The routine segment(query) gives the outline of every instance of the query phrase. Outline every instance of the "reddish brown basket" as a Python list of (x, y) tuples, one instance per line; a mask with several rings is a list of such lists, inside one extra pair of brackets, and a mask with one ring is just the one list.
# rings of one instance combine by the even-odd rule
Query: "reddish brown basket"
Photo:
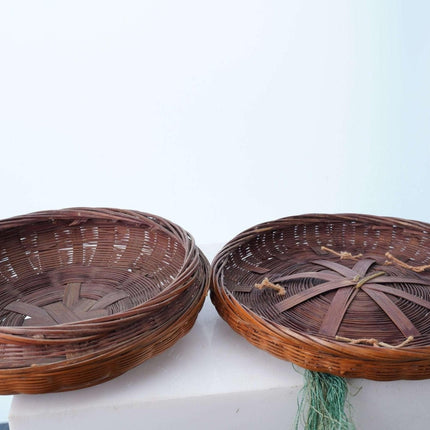
[(239, 333), (255, 345), (275, 355), (308, 369), (346, 377), (362, 377), (375, 380), (422, 379), (430, 377), (430, 250), (430, 225), (415, 221), (354, 214), (346, 215), (323, 215), (318, 214), (284, 218), (258, 225), (241, 233), (225, 246), (215, 258), (212, 267), (212, 285), (211, 298), (221, 316)]
[(65, 210), (41, 212), (0, 221), (0, 394), (35, 393), (76, 389), (100, 383), (115, 377), (165, 349), (190, 330), (203, 303), (208, 287), (209, 265), (189, 234), (178, 226), (162, 218), (140, 212), (111, 209), (74, 208)]

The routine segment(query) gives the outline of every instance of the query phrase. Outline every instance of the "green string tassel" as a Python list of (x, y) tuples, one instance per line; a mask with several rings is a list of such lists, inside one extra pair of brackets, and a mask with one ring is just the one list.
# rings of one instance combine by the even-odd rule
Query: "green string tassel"
[[(305, 380), (304, 386), (301, 392), (295, 423), (295, 430), (302, 428), (306, 430), (353, 430), (355, 427), (345, 410), (349, 405), (347, 401), (348, 389), (346, 381), (344, 378), (323, 373), (305, 370), (304, 378)], [(304, 425), (304, 427), (299, 426)]]

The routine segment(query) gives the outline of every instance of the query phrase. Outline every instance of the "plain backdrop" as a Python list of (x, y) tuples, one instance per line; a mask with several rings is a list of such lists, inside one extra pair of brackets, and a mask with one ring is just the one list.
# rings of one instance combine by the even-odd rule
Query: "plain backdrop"
[[(0, 218), (41, 210), (77, 206), (104, 206), (136, 209), (164, 216), (188, 229), (199, 244), (224, 243), (249, 226), (279, 217), (314, 212), (352, 212), (403, 217), (430, 222), (428, 195), (430, 146), (430, 3), (423, 1), (186, 1), (5, 1), (0, 3), (0, 107), (1, 191)], [(5, 397), (0, 421), (6, 418), (9, 398)]]

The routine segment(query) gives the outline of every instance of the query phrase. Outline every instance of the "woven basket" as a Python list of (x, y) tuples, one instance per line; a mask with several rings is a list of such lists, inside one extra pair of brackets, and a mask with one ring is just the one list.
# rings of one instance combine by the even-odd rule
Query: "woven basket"
[(308, 215), (286, 218), (258, 225), (243, 232), (226, 245), (215, 258), (212, 267), (211, 298), (221, 316), (239, 333), (255, 345), (277, 356), (311, 370), (347, 377), (361, 377), (376, 380), (421, 379), (430, 378), (430, 253), (430, 224), (408, 220), (351, 214), (347, 215)]
[(209, 264), (187, 232), (165, 219), (135, 211), (108, 209), (75, 208), (65, 210), (41, 212), (0, 221), (0, 394), (63, 391), (85, 387), (109, 380), (169, 347), (178, 339), (190, 330), (202, 305), (208, 288)]

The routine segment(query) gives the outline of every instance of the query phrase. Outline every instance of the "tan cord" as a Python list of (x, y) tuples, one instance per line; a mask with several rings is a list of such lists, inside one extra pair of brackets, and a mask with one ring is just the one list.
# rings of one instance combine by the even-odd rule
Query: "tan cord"
[(379, 342), (379, 345), (385, 347), (389, 348), (394, 349), (400, 348), (408, 344), (415, 339), (413, 336), (410, 336), (401, 343), (397, 345), (393, 345), (382, 342)]
[(349, 252), (344, 251), (338, 252), (324, 246), (321, 246), (321, 250), (329, 252), (337, 256), (342, 260), (343, 259), (357, 260), (363, 256), (360, 252), (360, 254), (353, 255)]
[(390, 252), (386, 252), (385, 256), (389, 259), (383, 264), (388, 265), (389, 265), (394, 263), (401, 267), (411, 270), (418, 273), (422, 272), (428, 269), (430, 269), (430, 265), (412, 266), (400, 260), (393, 256)]
[(391, 349), (396, 349), (401, 348), (405, 346), (415, 339), (414, 338), (413, 336), (410, 336), (401, 343), (397, 345), (392, 345), (384, 342), (380, 342), (376, 339), (372, 338), (368, 339), (364, 338), (358, 339), (352, 339), (344, 337), (338, 336), (336, 336), (336, 340), (347, 342), (352, 345), (359, 344), (363, 344), (372, 345), (376, 347), (383, 347)]
[(256, 283), (255, 286), (256, 288), (261, 290), (265, 288), (269, 288), (273, 289), (277, 291), (279, 295), (285, 295), (286, 293), (285, 288), (278, 284), (272, 284), (266, 276), (261, 283)]
[(357, 281), (356, 288), (360, 288), (369, 281), (370, 281), (378, 277), (387, 274), (383, 271), (379, 271), (371, 274), (365, 277), (360, 280), (360, 278), (356, 279), (358, 278), (354, 278), (354, 282), (357, 279)]
[(357, 339), (353, 339), (345, 337), (340, 336), (336, 336), (336, 340), (347, 342), (350, 344), (354, 345), (357, 344), (364, 344), (376, 346), (379, 346), (379, 343), (377, 339), (373, 338), (368, 339), (366, 338)]

